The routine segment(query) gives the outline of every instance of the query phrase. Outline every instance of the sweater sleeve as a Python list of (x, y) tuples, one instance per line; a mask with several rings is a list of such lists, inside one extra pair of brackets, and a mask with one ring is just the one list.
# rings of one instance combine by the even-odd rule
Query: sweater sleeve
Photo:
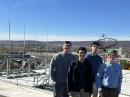
[(74, 74), (73, 76), (73, 66), (74, 62), (73, 61), (69, 67), (68, 73), (67, 84), (68, 90), (69, 92), (73, 90), (72, 88), (74, 88), (72, 86), (74, 78), (73, 80), (73, 78)]
[(50, 75), (52, 80), (55, 81), (56, 81), (56, 70), (57, 60), (57, 56), (54, 56), (51, 61), (49, 71), (50, 69)]
[(98, 70), (98, 72), (96, 76), (96, 87), (98, 90), (99, 93), (101, 91), (102, 79), (104, 68), (104, 64), (101, 64)]

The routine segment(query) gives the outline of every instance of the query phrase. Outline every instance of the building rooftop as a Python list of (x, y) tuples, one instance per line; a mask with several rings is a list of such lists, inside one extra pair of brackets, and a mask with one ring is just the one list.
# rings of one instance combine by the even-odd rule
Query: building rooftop
[[(0, 97), (53, 97), (53, 92), (48, 90), (40, 89), (30, 86), (22, 85), (21, 84), (17, 85), (16, 83), (8, 82), (10, 81), (2, 80), (0, 78)], [(123, 80), (122, 89), (121, 93), (119, 97), (130, 97), (130, 91), (129, 93), (130, 87), (130, 71), (123, 70), (123, 78), (124, 76)]]

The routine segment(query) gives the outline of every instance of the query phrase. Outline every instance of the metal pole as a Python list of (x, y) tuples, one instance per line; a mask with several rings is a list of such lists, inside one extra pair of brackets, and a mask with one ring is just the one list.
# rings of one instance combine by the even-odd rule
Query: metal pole
[(23, 57), (24, 59), (25, 49), (25, 44), (26, 46), (25, 42), (26, 44), (25, 37), (25, 20), (24, 22), (24, 44), (23, 53)]
[(8, 73), (9, 63), (9, 59), (7, 59), (7, 71), (6, 76), (8, 79)]
[(9, 31), (9, 49), (8, 54), (7, 67), (7, 78), (8, 78), (10, 71), (10, 46), (11, 48), (10, 42), (11, 44), (10, 39), (10, 5), (9, 7), (9, 23), (8, 27)]
[(30, 76), (31, 69), (31, 65), (30, 61), (31, 63), (31, 58), (29, 58), (25, 63), (25, 64), (28, 63), (28, 76)]
[(24, 71), (24, 67), (26, 63), (25, 62), (25, 56), (24, 58), (25, 54), (25, 44), (26, 46), (25, 42), (26, 44), (25, 37), (25, 20), (24, 23), (24, 43), (23, 52), (23, 56), (22, 69), (22, 74)]
[[(37, 44), (37, 40), (36, 38), (35, 45), (35, 56), (36, 56), (36, 52), (37, 52), (36, 48)], [(35, 62), (34, 69), (36, 69), (36, 63), (37, 65), (36, 60), (36, 58), (34, 60)]]
[(45, 65), (47, 66), (48, 53), (48, 25), (47, 27), (47, 36), (46, 49), (46, 61)]

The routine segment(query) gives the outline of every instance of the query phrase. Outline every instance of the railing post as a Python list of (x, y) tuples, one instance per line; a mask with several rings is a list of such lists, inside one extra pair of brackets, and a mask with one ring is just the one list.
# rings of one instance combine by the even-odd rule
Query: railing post
[(125, 84), (126, 82), (126, 73), (125, 75)]

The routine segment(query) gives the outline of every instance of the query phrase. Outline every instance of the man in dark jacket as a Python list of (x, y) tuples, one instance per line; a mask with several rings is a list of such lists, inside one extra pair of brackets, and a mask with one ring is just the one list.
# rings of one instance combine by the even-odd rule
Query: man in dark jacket
[(73, 61), (71, 65), (70, 66), (68, 73), (68, 90), (71, 97), (90, 97), (90, 96), (92, 92), (92, 72), (91, 65), (88, 64), (87, 60), (83, 60), (85, 59), (86, 52), (87, 52), (85, 47), (80, 47), (78, 51), (78, 53), (79, 59), (77, 61)]

